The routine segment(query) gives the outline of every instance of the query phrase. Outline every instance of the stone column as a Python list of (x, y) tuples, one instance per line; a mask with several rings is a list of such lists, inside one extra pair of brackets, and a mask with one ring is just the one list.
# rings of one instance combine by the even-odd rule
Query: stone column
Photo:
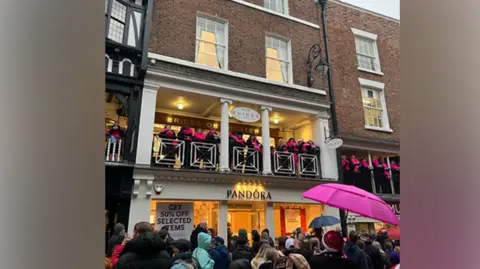
[(219, 99), (222, 104), (221, 111), (221, 131), (220, 129), (221, 134), (220, 155), (220, 171), (225, 172), (230, 171), (229, 166), (229, 105), (232, 104), (232, 101), (227, 99)]
[(136, 164), (149, 166), (151, 165), (152, 151), (152, 146), (154, 126), (156, 104), (157, 94), (158, 87), (151, 85), (145, 85), (143, 89), (142, 96), (140, 116), (138, 132), (137, 150), (136, 159)]
[(134, 225), (139, 222), (144, 221), (150, 222), (151, 198), (151, 189), (153, 185), (154, 175), (134, 175), (134, 183), (132, 197), (130, 204), (130, 208), (128, 226), (128, 234), (131, 235), (133, 234)]
[(266, 175), (272, 175), (271, 161), (270, 142), (270, 124), (269, 113), (272, 109), (269, 107), (263, 106), (261, 107), (262, 113), (262, 131), (263, 157), (263, 174)]
[(275, 227), (274, 210), (274, 206), (272, 202), (267, 202), (266, 204), (264, 220), (265, 218), (265, 228), (267, 228), (268, 229), (270, 233), (270, 237), (275, 238)]
[(312, 137), (315, 144), (319, 146), (320, 150), (320, 162), (321, 176), (325, 179), (338, 180), (338, 175), (337, 160), (336, 149), (331, 149), (326, 146), (326, 139), (330, 136), (329, 127), (328, 115), (317, 115), (311, 118), (312, 130)]
[(227, 232), (228, 210), (228, 205), (226, 200), (221, 200), (223, 201), (219, 201), (219, 207), (218, 222), (219, 220), (218, 227), (218, 232), (217, 232), (220, 237), (224, 238), (225, 242), (227, 240), (227, 236), (228, 236)]

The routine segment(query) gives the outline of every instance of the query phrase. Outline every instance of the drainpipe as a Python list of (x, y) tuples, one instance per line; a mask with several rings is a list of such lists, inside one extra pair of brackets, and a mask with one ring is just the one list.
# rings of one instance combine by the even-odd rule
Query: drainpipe
[[(327, 77), (329, 94), (331, 119), (333, 132), (333, 136), (336, 137), (339, 135), (338, 125), (336, 112), (335, 97), (335, 93), (332, 80), (332, 66), (330, 60), (330, 54), (328, 38), (327, 27), (327, 0), (315, 0), (321, 8), (321, 15), (323, 36), (325, 52), (326, 53), (325, 58), (328, 67)], [(340, 155), (340, 151), (338, 148), (336, 151), (337, 160), (338, 178), (338, 183), (342, 184), (344, 183), (343, 174), (343, 169), (341, 165)], [(344, 238), (348, 236), (346, 220), (346, 215), (344, 210), (339, 210), (341, 224), (342, 234)]]

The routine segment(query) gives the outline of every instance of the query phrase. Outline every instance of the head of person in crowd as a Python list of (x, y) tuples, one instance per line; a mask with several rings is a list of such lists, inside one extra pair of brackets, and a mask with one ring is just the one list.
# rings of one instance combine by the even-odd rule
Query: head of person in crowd
[(209, 250), (211, 247), (212, 237), (206, 233), (201, 232), (201, 233), (198, 234), (198, 247), (204, 250)]
[(169, 227), (170, 226), (166, 225), (162, 227), (161, 226), (161, 231), (168, 233), (169, 231)]
[(311, 237), (309, 240), (312, 251), (316, 254), (317, 254), (321, 251), (320, 240), (316, 237)]
[(283, 250), (286, 249), (286, 244), (287, 238), (286, 236), (282, 236), (278, 238), (278, 248), (279, 250)]
[(260, 235), (257, 230), (252, 230), (251, 234), (252, 238), (252, 239), (255, 243), (255, 241), (260, 241), (261, 238)]
[(207, 234), (211, 236), (211, 237), (215, 237), (215, 230), (212, 228), (208, 228), (207, 230)]
[(400, 253), (400, 246), (396, 246), (394, 249), (394, 251), (398, 253), (399, 255)]
[(278, 252), (276, 249), (269, 247), (270, 248), (266, 249), (263, 260), (263, 262), (259, 267), (259, 269), (272, 269), (275, 260), (278, 256)]
[(337, 232), (333, 231), (328, 231), (323, 237), (323, 242), (322, 242), (327, 252), (343, 253), (344, 246), (344, 242), (342, 237)]
[(247, 239), (248, 241), (248, 235), (247, 230), (243, 229), (239, 229), (238, 233), (238, 237), (241, 238)]
[(198, 227), (204, 230), (205, 231), (207, 231), (208, 227), (207, 222), (204, 220), (203, 220), (199, 223)]
[(363, 241), (364, 241), (365, 245), (368, 246), (372, 245), (373, 242), (370, 237), (369, 234), (363, 234), (358, 237), (358, 238)]
[(144, 222), (140, 222), (136, 224), (135, 224), (134, 228), (133, 235), (134, 238), (147, 232), (153, 232), (153, 230), (154, 230), (152, 226), (149, 222), (143, 221)]
[(233, 260), (228, 268), (229, 269), (252, 269), (251, 266), (250, 261), (247, 259), (235, 259), (237, 260)]
[(189, 253), (190, 251), (190, 243), (188, 240), (184, 239), (181, 239), (177, 240), (172, 243), (174, 253), (174, 257), (175, 256), (182, 253)]
[[(385, 251), (389, 252), (393, 251), (393, 246), (390, 242), (386, 242), (384, 245), (385, 249)], [(378, 243), (378, 246), (380, 246), (380, 249), (381, 247), (380, 243), (376, 242), (374, 243)]]
[(302, 241), (301, 239), (299, 246), (300, 246), (300, 250), (308, 251), (312, 251), (312, 247), (309, 239), (305, 238)]
[(359, 239), (359, 236), (357, 232), (355, 231), (350, 231), (348, 238), (348, 241), (356, 244)]
[(262, 235), (261, 233), (262, 238), (270, 238), (270, 234), (268, 229), (264, 229), (263, 231), (262, 229)]

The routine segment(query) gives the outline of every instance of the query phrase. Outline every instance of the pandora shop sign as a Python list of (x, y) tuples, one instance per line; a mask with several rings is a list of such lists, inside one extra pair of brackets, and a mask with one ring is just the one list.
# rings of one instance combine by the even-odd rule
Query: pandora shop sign
[(260, 191), (255, 189), (253, 190), (238, 190), (235, 189), (231, 190), (227, 190), (227, 199), (238, 200), (259, 200), (264, 201), (271, 200), (272, 198), (271, 193), (268, 191)]

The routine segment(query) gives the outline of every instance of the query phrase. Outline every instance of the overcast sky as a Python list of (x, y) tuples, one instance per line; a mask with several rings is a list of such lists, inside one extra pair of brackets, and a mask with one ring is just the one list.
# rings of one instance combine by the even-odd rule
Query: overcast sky
[(367, 9), (384, 15), (398, 19), (400, 19), (400, 0), (341, 0), (341, 1)]

